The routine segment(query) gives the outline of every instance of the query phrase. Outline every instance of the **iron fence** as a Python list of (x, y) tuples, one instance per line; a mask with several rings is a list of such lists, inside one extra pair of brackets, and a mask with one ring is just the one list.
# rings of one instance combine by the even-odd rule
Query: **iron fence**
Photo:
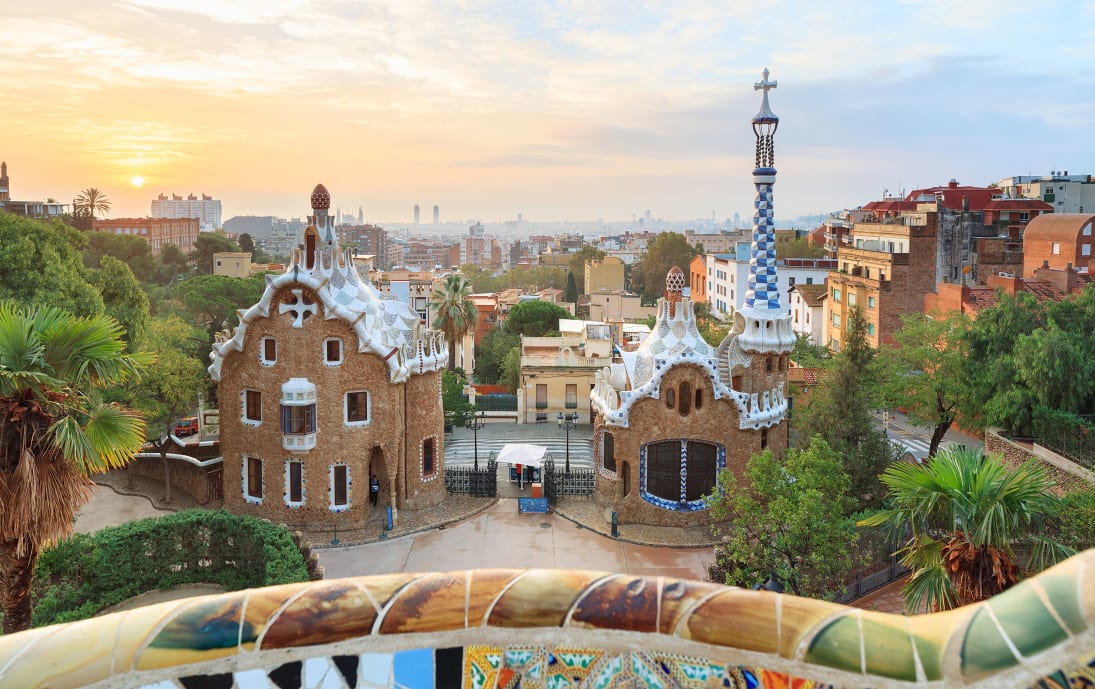
[(451, 494), (457, 493), (468, 494), (478, 497), (497, 497), (497, 463), (493, 455), (478, 470), (473, 467), (444, 467), (444, 478), (446, 490)]
[(479, 410), (488, 412), (495, 411), (517, 411), (517, 396), (513, 394), (492, 393), (490, 394), (480, 395), (476, 396), (475, 404)]
[(595, 469), (578, 469), (572, 468), (570, 472), (557, 468), (554, 461), (550, 459), (543, 463), (543, 481), (545, 496), (548, 500), (550, 505), (555, 506), (558, 497), (565, 495), (591, 495), (594, 491), (596, 483)]

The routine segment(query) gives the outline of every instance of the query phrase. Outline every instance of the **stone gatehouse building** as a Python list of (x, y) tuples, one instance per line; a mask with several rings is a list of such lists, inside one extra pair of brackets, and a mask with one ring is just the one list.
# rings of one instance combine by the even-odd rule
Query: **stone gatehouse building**
[(440, 332), (422, 327), (419, 314), (395, 298), (383, 296), (355, 269), (351, 251), (340, 251), (329, 212), (330, 196), (323, 185), (317, 185), (310, 198), (313, 212), (304, 236), (304, 248), (295, 250), (285, 273), (268, 277), (261, 301), (241, 313), (235, 333), (216, 338), (209, 372), (219, 385), (221, 450), (224, 458), (224, 505), (233, 512), (274, 519), (306, 530), (354, 528), (369, 517), (369, 478), (375, 473), (382, 487), (377, 508), (416, 509), (435, 505), (444, 499), (443, 463), (444, 447), (441, 372), (447, 362), (447, 347)]

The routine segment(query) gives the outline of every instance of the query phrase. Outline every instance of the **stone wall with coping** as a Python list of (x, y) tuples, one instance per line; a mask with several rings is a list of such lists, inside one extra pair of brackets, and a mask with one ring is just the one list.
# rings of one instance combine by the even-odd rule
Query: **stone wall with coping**
[(1033, 449), (1028, 449), (1002, 436), (999, 429), (990, 429), (985, 430), (985, 453), (1002, 455), (1008, 467), (1014, 468), (1031, 459), (1041, 462), (1047, 469), (1050, 477), (1054, 483), (1052, 490), (1057, 496), (1095, 485), (1095, 473), (1062, 457), (1045, 448), (1035, 444)]

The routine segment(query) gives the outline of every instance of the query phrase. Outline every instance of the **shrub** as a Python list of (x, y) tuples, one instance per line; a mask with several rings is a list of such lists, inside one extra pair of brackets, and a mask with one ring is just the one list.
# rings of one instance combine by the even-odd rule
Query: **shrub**
[(34, 581), (34, 627), (89, 618), (103, 609), (145, 592), (196, 583), (218, 584), (228, 591), (309, 580), (306, 560), (287, 529), (256, 518), (231, 514), (226, 511), (192, 510), (161, 517), (145, 519), (102, 530), (92, 536), (78, 534), (59, 543), (41, 553)]

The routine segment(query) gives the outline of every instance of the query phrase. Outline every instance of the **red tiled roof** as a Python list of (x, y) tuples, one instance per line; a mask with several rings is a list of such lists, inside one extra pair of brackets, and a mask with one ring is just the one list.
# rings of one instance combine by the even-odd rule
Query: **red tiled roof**
[(988, 187), (959, 186), (955, 181), (945, 186), (934, 187), (914, 190), (906, 196), (906, 201), (914, 201), (921, 196), (934, 194), (941, 202), (944, 207), (953, 210), (962, 210), (963, 197), (969, 197), (970, 210), (976, 211), (984, 209), (987, 203), (991, 201), (993, 196), (1000, 193), (999, 189)]
[(1053, 206), (1038, 199), (992, 199), (984, 207), (985, 210), (1037, 210), (1048, 211), (1053, 209)]
[(917, 205), (916, 201), (904, 200), (892, 200), (872, 201), (863, 206), (861, 210), (879, 212), (892, 212), (911, 211), (915, 210)]

